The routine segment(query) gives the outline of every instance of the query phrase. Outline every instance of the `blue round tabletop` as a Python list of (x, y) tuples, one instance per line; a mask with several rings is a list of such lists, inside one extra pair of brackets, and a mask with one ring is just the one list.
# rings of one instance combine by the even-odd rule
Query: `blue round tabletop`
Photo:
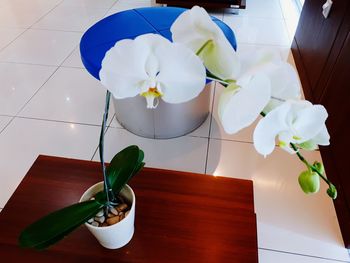
[[(103, 19), (95, 24), (86, 31), (82, 37), (80, 44), (80, 50), (82, 62), (89, 73), (96, 78), (99, 79), (99, 72), (101, 68), (101, 63), (107, 51), (114, 46), (117, 41), (124, 39), (133, 39), (142, 34), (153, 33), (159, 34), (172, 41), (170, 29), (171, 25), (179, 15), (187, 9), (183, 8), (169, 7), (148, 7), (124, 11), (114, 14)], [(233, 31), (222, 21), (212, 16), (212, 20), (219, 26), (234, 49), (236, 49), (236, 40)]]

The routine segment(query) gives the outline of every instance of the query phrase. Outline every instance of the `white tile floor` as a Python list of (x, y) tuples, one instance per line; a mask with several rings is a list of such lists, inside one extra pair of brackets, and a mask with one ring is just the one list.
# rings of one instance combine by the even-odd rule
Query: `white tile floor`
[[(46, 154), (84, 159), (98, 159), (96, 152), (98, 142), (99, 126), (103, 106), (104, 88), (83, 69), (79, 54), (78, 43), (83, 32), (98, 19), (121, 10), (152, 5), (150, 0), (0, 0), (0, 199), (0, 212), (38, 154)], [(184, 137), (168, 140), (154, 140), (141, 138), (129, 133), (112, 118), (106, 137), (106, 155), (108, 159), (120, 149), (129, 144), (137, 144), (145, 150), (147, 165), (150, 166), (250, 179), (254, 181), (255, 206), (258, 222), (259, 261), (263, 263), (305, 263), (350, 262), (349, 255), (343, 245), (333, 205), (326, 195), (305, 196), (298, 188), (297, 175), (303, 167), (295, 158), (279, 150), (266, 159), (256, 153), (251, 142), (252, 127), (232, 136), (226, 135), (218, 123), (216, 108), (218, 96), (222, 89), (218, 84), (213, 90), (213, 115), (196, 131)], [(237, 36), (239, 49), (248, 52), (257, 47), (266, 47), (279, 50), (282, 55), (293, 63), (289, 47), (300, 15), (292, 0), (247, 0), (247, 9), (235, 14), (216, 10), (212, 13), (222, 19), (233, 28)], [(310, 159), (320, 159), (319, 153), (307, 154)]]

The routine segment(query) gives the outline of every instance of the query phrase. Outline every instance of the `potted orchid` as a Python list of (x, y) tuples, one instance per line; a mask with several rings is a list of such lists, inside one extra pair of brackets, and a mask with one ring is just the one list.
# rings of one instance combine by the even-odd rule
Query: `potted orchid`
[[(103, 182), (90, 188), (83, 196), (80, 203), (53, 213), (33, 224), (23, 231), (19, 240), (22, 246), (40, 249), (48, 247), (61, 239), (80, 225), (100, 215), (109, 219), (118, 205), (128, 203), (130, 211), (123, 221), (130, 217), (133, 221), (135, 196), (125, 184), (133, 176), (144, 166), (143, 159), (145, 154), (136, 146), (130, 146), (116, 155), (109, 166), (105, 167), (103, 155), (104, 135), (111, 94), (119, 100), (140, 95), (145, 98), (148, 109), (156, 109), (160, 100), (169, 103), (184, 103), (197, 97), (205, 86), (206, 79), (217, 81), (225, 87), (219, 102), (219, 118), (226, 133), (233, 134), (250, 125), (261, 115), (253, 135), (254, 146), (257, 152), (265, 156), (271, 154), (277, 145), (291, 154), (297, 156), (307, 167), (299, 176), (299, 183), (304, 193), (314, 193), (319, 191), (321, 177), (328, 185), (327, 194), (334, 199), (338, 196), (335, 186), (325, 177), (322, 163), (317, 162), (311, 163), (303, 157), (301, 150), (315, 150), (320, 145), (328, 145), (330, 139), (325, 123), (328, 115), (326, 109), (321, 105), (315, 105), (301, 98), (298, 76), (293, 67), (279, 58), (276, 54), (269, 52), (257, 52), (247, 57), (243, 57), (233, 49), (220, 29), (203, 8), (196, 6), (184, 12), (176, 19), (171, 28), (173, 43), (157, 34), (145, 34), (135, 38), (118, 41), (105, 55), (100, 73), (101, 82), (107, 89), (105, 110), (101, 130), (99, 147), (102, 167)], [(105, 247), (116, 248), (126, 244), (133, 235), (133, 223), (128, 222), (129, 230), (118, 228), (118, 234), (110, 234), (108, 230), (112, 231), (113, 225), (104, 225), (99, 226), (87, 225)], [(109, 243), (110, 237), (120, 235), (126, 238), (114, 244)]]

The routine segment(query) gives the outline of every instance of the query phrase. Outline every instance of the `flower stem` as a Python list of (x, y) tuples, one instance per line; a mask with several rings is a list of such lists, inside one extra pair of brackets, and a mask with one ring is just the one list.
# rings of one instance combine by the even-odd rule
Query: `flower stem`
[(291, 143), (290, 144), (291, 146), (296, 153), (298, 157), (307, 167), (309, 169), (314, 172), (315, 172), (329, 185), (332, 183), (322, 174), (312, 165), (305, 159), (299, 151), (299, 150), (295, 144)]
[(107, 202), (108, 206), (113, 202), (115, 201), (115, 196), (111, 187), (110, 182), (107, 176), (106, 172), (106, 168), (104, 160), (104, 138), (106, 127), (106, 123), (108, 118), (108, 114), (110, 101), (111, 92), (107, 91), (106, 96), (105, 106), (101, 128), (99, 143), (99, 152), (103, 175), (104, 181), (104, 190), (106, 194)]

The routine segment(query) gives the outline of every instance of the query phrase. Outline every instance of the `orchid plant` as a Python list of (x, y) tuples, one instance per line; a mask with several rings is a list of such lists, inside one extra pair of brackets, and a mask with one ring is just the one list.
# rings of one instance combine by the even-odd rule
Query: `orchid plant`
[(320, 145), (329, 145), (330, 138), (325, 123), (328, 116), (326, 109), (321, 105), (314, 105), (310, 102), (301, 99), (300, 86), (297, 73), (293, 67), (271, 51), (258, 51), (248, 56), (243, 56), (234, 50), (219, 27), (212, 20), (204, 8), (196, 6), (182, 13), (171, 26), (173, 43), (157, 34), (146, 34), (133, 39), (127, 39), (119, 41), (106, 54), (102, 62), (100, 77), (101, 82), (115, 98), (120, 99), (141, 95), (145, 97), (147, 108), (152, 109), (156, 108), (160, 99), (170, 103), (181, 103), (191, 100), (199, 95), (205, 86), (206, 79), (217, 81), (225, 87), (219, 101), (218, 111), (220, 120), (225, 132), (233, 134), (250, 125), (261, 115), (253, 135), (254, 144), (256, 151), (264, 156), (271, 154), (277, 145), (291, 154), (295, 154), (306, 166), (306, 170), (299, 175), (299, 183), (304, 193), (314, 193), (319, 191), (321, 177), (328, 185), (327, 193), (331, 198), (335, 199), (337, 195), (336, 187), (324, 176), (324, 169), (322, 163), (317, 162), (309, 163), (303, 156), (300, 149), (315, 150)]

